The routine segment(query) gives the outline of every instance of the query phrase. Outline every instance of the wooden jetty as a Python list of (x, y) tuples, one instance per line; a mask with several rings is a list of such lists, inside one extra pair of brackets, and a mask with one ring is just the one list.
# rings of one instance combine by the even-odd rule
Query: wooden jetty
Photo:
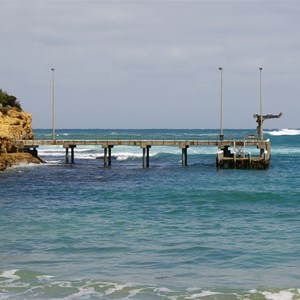
[[(188, 151), (186, 150), (190, 147), (201, 147), (212, 146), (217, 147), (216, 162), (217, 168), (231, 168), (254, 169), (268, 169), (270, 162), (271, 145), (269, 140), (255, 139), (249, 136), (249, 139), (243, 140), (225, 140), (221, 139), (213, 140), (19, 140), (15, 142), (16, 147), (21, 151), (27, 151), (38, 157), (38, 147), (41, 146), (51, 146), (50, 145), (61, 146), (65, 149), (65, 159), (66, 163), (74, 163), (74, 150), (76, 146), (97, 145), (101, 146), (104, 152), (104, 166), (107, 167), (111, 166), (111, 157), (112, 149), (116, 146), (137, 146), (142, 149), (143, 159), (143, 168), (149, 168), (149, 155), (151, 147), (160, 146), (174, 146), (179, 147), (182, 151), (182, 166), (187, 166)], [(259, 153), (253, 156), (250, 152), (246, 153), (246, 148), (255, 147)]]

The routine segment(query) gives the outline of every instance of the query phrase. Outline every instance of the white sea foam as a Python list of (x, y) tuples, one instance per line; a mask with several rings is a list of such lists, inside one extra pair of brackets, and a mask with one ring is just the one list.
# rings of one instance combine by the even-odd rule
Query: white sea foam
[(294, 296), (294, 294), (292, 292), (288, 291), (280, 291), (276, 293), (268, 292), (270, 291), (266, 291), (262, 293), (265, 297), (268, 300), (292, 300)]
[(290, 135), (300, 135), (300, 130), (298, 129), (279, 129), (281, 130), (267, 131), (265, 132), (273, 136), (277, 136)]
[(38, 275), (40, 276), (36, 276), (36, 279), (41, 282), (45, 282), (46, 280), (46, 282), (52, 280), (50, 279), (54, 278), (54, 276), (48, 275)]
[[(129, 159), (142, 158), (143, 155), (140, 147), (132, 146), (117, 146), (112, 149), (111, 153), (112, 157), (120, 161), (128, 160)], [(74, 149), (75, 158), (80, 159), (90, 159), (103, 158), (104, 154), (102, 149), (98, 146), (93, 146), (81, 148), (80, 145)], [(162, 154), (165, 155), (181, 155), (181, 149), (178, 147), (157, 146), (153, 146), (149, 152), (149, 157), (154, 157)], [(38, 149), (39, 156), (47, 160), (47, 157), (65, 157), (65, 149), (61, 147), (52, 147), (54, 146), (45, 147), (43, 146)], [(187, 150), (189, 155), (215, 154), (215, 147), (191, 147)]]
[[(95, 289), (92, 287), (82, 287), (81, 289), (80, 287), (78, 292), (63, 298), (63, 299), (67, 300), (80, 299), (92, 299), (90, 298), (94, 295), (97, 299), (99, 296), (99, 298), (103, 296), (103, 294), (98, 292), (95, 292)], [(55, 300), (55, 298), (52, 298), (52, 300)]]
[(274, 147), (271, 151), (272, 154), (278, 154), (287, 155), (292, 154), (290, 155), (300, 154), (300, 148), (298, 147), (280, 147), (276, 148)]
[(57, 160), (46, 160), (46, 163), (52, 165), (57, 165), (61, 164), (61, 161)]
[(0, 278), (1, 277), (8, 279), (6, 281), (12, 282), (16, 280), (20, 279), (20, 276), (19, 276), (15, 274), (18, 270), (6, 270), (4, 271), (0, 274)]
[[(5, 278), (6, 280), (1, 282), (0, 291), (0, 299), (42, 299), (50, 299), (54, 300), (63, 299), (67, 300), (84, 299), (131, 299), (142, 299), (146, 295), (152, 295), (153, 299), (160, 298), (174, 300), (182, 298), (182, 290), (178, 290), (168, 287), (147, 286), (135, 283), (126, 283), (122, 284), (110, 282), (97, 282), (93, 280), (83, 281), (67, 281), (51, 280), (55, 276), (43, 275), (37, 275), (36, 279), (41, 283), (37, 286), (35, 281), (32, 286), (25, 282), (21, 282), (19, 276), (15, 274), (18, 270), (9, 270), (3, 272), (0, 276)], [(299, 298), (300, 289), (272, 290), (262, 290), (252, 289), (247, 292), (241, 291), (241, 293), (230, 290), (216, 291), (207, 289), (195, 288), (187, 288), (183, 299), (206, 299), (206, 297), (212, 297), (215, 299), (243, 299), (260, 298), (268, 300), (291, 300)], [(56, 294), (57, 290), (62, 291), (64, 295), (63, 297)], [(9, 283), (8, 280), (18, 280), (18, 281)]]
[[(25, 283), (22, 279), (22, 276), (20, 276), (15, 273), (21, 270), (13, 269), (15, 270), (6, 270), (1, 273), (0, 274), (0, 278), (4, 278), (5, 280), (0, 279), (0, 290), (5, 291), (5, 289), (13, 290), (17, 289), (21, 293), (18, 295), (22, 295), (22, 290), (27, 292), (25, 293), (29, 293), (35, 289), (39, 289), (41, 287), (37, 286), (38, 287), (31, 286), (29, 282), (25, 281)], [(35, 277), (40, 283), (50, 282), (51, 280), (54, 276), (46, 275), (38, 275)], [(8, 293), (2, 294), (0, 292), (0, 299), (3, 299), (10, 298), (11, 295), (7, 294)]]
[(8, 168), (11, 169), (18, 169), (22, 168), (23, 169), (27, 169), (35, 167), (39, 167), (43, 165), (44, 164), (28, 163), (27, 163), (23, 162), (25, 163), (20, 163), (13, 165), (10, 167)]
[(162, 288), (155, 288), (154, 291), (157, 292), (174, 292), (174, 291), (170, 289), (165, 287), (160, 287)]
[(135, 289), (128, 292), (129, 293), (128, 298), (134, 297), (135, 296), (140, 293), (143, 289), (142, 288), (140, 289)]
[(200, 293), (194, 294), (188, 297), (185, 298), (188, 299), (196, 299), (204, 297), (216, 295), (221, 294), (218, 292), (213, 292), (208, 290), (204, 290)]
[[(141, 158), (143, 156), (142, 153), (125, 152), (117, 152), (119, 153), (114, 153), (114, 157), (115, 156), (117, 160), (122, 161), (130, 159)], [(153, 156), (155, 154), (150, 155), (149, 153), (149, 156)]]
[(57, 160), (50, 160), (48, 159), (43, 161), (45, 161), (45, 163), (20, 163), (13, 165), (8, 168), (10, 170), (17, 171), (20, 173), (27, 170), (37, 168), (42, 168), (47, 166), (48, 165), (57, 165), (61, 164), (61, 161)]
[(124, 285), (114, 284), (114, 287), (112, 287), (108, 288), (105, 292), (106, 295), (109, 295), (115, 293), (116, 291), (120, 291), (124, 289), (124, 288), (128, 286), (126, 285)]

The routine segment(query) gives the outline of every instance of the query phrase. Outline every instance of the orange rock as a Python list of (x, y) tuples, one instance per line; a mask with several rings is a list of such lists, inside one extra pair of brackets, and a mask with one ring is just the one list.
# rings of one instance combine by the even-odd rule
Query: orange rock
[(30, 113), (14, 110), (16, 109), (11, 109), (7, 111), (0, 111), (0, 170), (4, 170), (9, 166), (21, 163), (40, 163), (41, 161), (37, 158), (28, 153), (18, 152), (18, 150), (14, 144), (14, 140), (34, 139), (32, 128), (32, 117)]

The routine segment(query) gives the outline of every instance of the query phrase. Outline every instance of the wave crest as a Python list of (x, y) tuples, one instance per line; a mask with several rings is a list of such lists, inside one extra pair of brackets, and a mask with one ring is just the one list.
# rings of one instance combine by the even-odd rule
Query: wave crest
[(290, 135), (288, 136), (295, 135), (300, 135), (300, 130), (298, 129), (279, 129), (281, 130), (277, 130), (268, 132), (267, 133), (273, 136), (279, 136)]
[(217, 300), (228, 299), (253, 299), (276, 300), (280, 299), (285, 300), (299, 299), (300, 291), (298, 288), (256, 288), (249, 290), (243, 290), (236, 288), (216, 288), (185, 287), (181, 288), (157, 278), (154, 283), (117, 282), (107, 281), (99, 279), (77, 279), (79, 280), (60, 279), (55, 276), (33, 271), (23, 270), (5, 270), (0, 273), (0, 300), (9, 299), (70, 299), (137, 299), (155, 299), (204, 299), (212, 298)]

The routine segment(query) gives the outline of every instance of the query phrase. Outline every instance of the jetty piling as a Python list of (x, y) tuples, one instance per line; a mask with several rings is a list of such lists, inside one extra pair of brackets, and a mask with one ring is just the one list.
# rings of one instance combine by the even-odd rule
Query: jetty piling
[(150, 150), (149, 150), (151, 147), (151, 145), (142, 144), (141, 146), (143, 154), (143, 168), (149, 168), (150, 164), (149, 163)]
[(69, 162), (69, 147), (65, 147), (64, 145), (65, 151), (65, 163), (68, 164)]
[(115, 146), (106, 144), (104, 145), (102, 145), (102, 147), (104, 150), (104, 167), (110, 167), (111, 165), (111, 149)]
[(68, 164), (69, 164), (69, 148), (71, 151), (71, 164), (74, 164), (74, 148), (76, 148), (76, 145), (69, 144), (65, 144), (64, 143), (63, 148), (65, 148), (65, 163)]
[(190, 146), (183, 144), (185, 145), (181, 145), (182, 153), (182, 165), (183, 167), (187, 166), (187, 150), (189, 147)]

